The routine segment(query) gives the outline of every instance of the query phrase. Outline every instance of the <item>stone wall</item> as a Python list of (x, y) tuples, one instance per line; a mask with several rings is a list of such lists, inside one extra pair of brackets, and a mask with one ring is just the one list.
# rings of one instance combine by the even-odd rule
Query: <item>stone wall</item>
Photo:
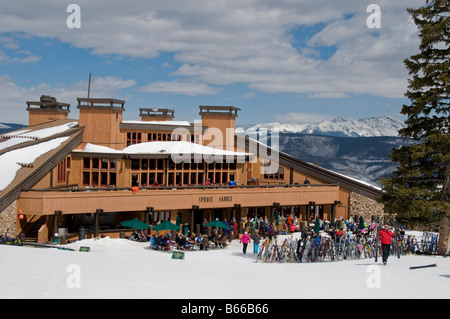
[(6, 231), (10, 236), (14, 237), (15, 235), (16, 228), (17, 214), (17, 201), (14, 201), (11, 205), (2, 212), (0, 212), (0, 235), (5, 235)]
[(379, 203), (374, 200), (359, 194), (351, 192), (350, 197), (350, 217), (356, 218), (354, 216), (363, 216), (365, 222), (371, 222), (372, 218), (374, 217), (383, 215), (384, 211), (384, 205)]

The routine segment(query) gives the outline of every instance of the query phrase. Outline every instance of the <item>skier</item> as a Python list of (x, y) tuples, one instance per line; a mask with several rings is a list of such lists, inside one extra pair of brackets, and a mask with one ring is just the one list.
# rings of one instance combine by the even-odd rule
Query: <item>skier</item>
[(382, 249), (382, 256), (383, 264), (386, 265), (390, 250), (391, 241), (392, 240), (390, 239), (395, 237), (393, 232), (390, 229), (388, 225), (385, 225), (384, 228), (379, 231), (380, 243), (381, 241)]
[(243, 253), (246, 254), (247, 246), (250, 241), (250, 238), (247, 232), (245, 231), (240, 240), (241, 243), (243, 243)]
[(261, 237), (259, 236), (258, 232), (255, 232), (252, 239), (253, 239), (253, 252), (254, 254), (258, 254), (258, 251)]

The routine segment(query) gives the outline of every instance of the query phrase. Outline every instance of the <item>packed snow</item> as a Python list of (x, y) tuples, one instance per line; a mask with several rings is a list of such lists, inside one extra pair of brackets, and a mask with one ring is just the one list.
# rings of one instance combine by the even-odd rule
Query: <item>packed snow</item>
[[(387, 265), (368, 259), (314, 263), (256, 263), (251, 243), (245, 255), (242, 251), (242, 245), (236, 239), (225, 249), (202, 251), (186, 251), (184, 260), (172, 259), (172, 252), (156, 251), (149, 249), (149, 242), (136, 242), (125, 239), (111, 239), (107, 237), (100, 239), (87, 239), (63, 246), (75, 249), (71, 251), (48, 248), (41, 248), (0, 245), (0, 298), (104, 298), (201, 299), (256, 299), (343, 298), (348, 299), (371, 298), (439, 298), (448, 299), (450, 295), (450, 258), (411, 255), (398, 258), (390, 256)], [(437, 267), (410, 270), (409, 266), (437, 264)], [(90, 252), (80, 252), (79, 247), (90, 247)], [(281, 242), (285, 236), (278, 236)]]

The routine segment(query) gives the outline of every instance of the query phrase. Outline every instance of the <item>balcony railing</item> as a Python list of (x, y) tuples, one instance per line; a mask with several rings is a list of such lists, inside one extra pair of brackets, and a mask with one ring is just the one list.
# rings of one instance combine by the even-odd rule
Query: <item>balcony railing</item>
[[(259, 189), (263, 188), (267, 189), (276, 188), (299, 188), (322, 187), (329, 187), (340, 186), (337, 184), (274, 184), (270, 185), (193, 185), (155, 186), (137, 187), (138, 190), (169, 190), (202, 189), (206, 190), (219, 189)], [(109, 191), (130, 191), (137, 190), (132, 187), (79, 187), (75, 184), (73, 185), (69, 185), (57, 187), (38, 189), (23, 189), (22, 192), (86, 192)]]

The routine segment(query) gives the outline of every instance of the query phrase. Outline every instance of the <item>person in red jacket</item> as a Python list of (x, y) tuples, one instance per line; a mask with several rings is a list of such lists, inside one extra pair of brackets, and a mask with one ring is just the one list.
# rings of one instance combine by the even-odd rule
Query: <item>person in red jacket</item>
[(382, 245), (382, 256), (383, 264), (386, 264), (389, 255), (391, 242), (391, 238), (395, 237), (394, 233), (391, 231), (388, 225), (385, 225), (384, 228), (379, 231), (379, 238)]
[(241, 238), (240, 241), (242, 244), (243, 242), (243, 253), (246, 254), (247, 246), (250, 241), (250, 238), (247, 232), (244, 232), (244, 233)]

